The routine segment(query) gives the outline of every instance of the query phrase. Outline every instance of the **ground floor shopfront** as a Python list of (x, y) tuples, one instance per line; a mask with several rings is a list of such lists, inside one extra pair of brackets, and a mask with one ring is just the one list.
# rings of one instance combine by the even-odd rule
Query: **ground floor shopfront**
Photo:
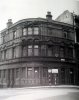
[(16, 87), (29, 86), (33, 86), (48, 85), (62, 85), (67, 84), (69, 85), (76, 84), (77, 76), (77, 70), (75, 66), (75, 64), (71, 64), (59, 63), (54, 63), (56, 62), (51, 63), (45, 62), (47, 63), (40, 63), (32, 62), (30, 63), (20, 63), (5, 65), (1, 67), (0, 68), (1, 68), (0, 71), (0, 86), (3, 87)]

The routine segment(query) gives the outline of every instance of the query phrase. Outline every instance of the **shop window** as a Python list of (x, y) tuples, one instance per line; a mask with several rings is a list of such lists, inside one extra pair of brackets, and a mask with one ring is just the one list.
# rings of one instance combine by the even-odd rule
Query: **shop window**
[(40, 28), (36, 27), (34, 29), (34, 35), (38, 35), (39, 33), (39, 29)]
[(27, 28), (24, 28), (23, 31), (23, 36), (27, 35)]
[(3, 78), (7, 77), (6, 76), (6, 70), (3, 70)]
[(19, 68), (16, 68), (16, 78), (19, 78)]
[(27, 76), (28, 78), (32, 78), (32, 67), (28, 67), (27, 70)]
[(32, 35), (32, 28), (28, 28), (28, 35)]
[(33, 54), (32, 49), (32, 45), (29, 45), (28, 48), (28, 56), (32, 56)]
[(34, 56), (38, 56), (39, 54), (39, 50), (38, 45), (34, 45)]
[(70, 72), (69, 70), (70, 76), (70, 84), (74, 84), (74, 72), (73, 68), (70, 68)]
[(43, 77), (48, 77), (48, 68), (47, 67), (43, 67)]
[(34, 76), (35, 78), (39, 78), (39, 69), (40, 68), (36, 67), (34, 69)]
[(24, 78), (26, 73), (26, 68), (24, 66), (22, 69), (22, 75), (21, 73), (22, 77), (23, 78)]

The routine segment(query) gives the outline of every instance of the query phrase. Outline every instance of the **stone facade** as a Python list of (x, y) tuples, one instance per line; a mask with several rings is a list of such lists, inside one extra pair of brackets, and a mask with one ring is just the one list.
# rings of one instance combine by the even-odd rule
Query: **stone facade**
[(52, 85), (71, 84), (77, 84), (77, 78), (78, 78), (75, 54), (75, 46), (74, 48), (75, 40), (75, 34), (72, 25), (66, 24), (52, 20), (52, 16), (50, 12), (47, 13), (46, 19), (42, 18), (33, 18), (21, 20), (13, 24), (10, 19), (9, 22), (6, 24), (8, 25), (7, 28), (1, 31), (1, 35), (0, 52), (0, 86), (3, 87), (17, 87), (28, 86), (47, 85)]

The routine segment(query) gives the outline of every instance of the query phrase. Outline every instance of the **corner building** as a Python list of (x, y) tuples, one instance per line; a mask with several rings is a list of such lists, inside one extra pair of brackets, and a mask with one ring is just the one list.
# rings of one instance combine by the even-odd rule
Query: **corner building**
[(9, 19), (7, 24), (7, 28), (1, 31), (0, 54), (0, 87), (15, 87), (30, 86), (49, 85), (65, 85), (76, 84), (77, 76), (77, 69), (76, 62), (74, 45), (75, 43), (75, 34), (73, 28), (73, 26), (71, 25), (60, 22), (59, 22), (52, 20), (52, 17), (51, 12), (48, 12), (46, 16), (46, 18), (34, 18), (24, 19), (17, 22), (13, 24), (11, 19)]

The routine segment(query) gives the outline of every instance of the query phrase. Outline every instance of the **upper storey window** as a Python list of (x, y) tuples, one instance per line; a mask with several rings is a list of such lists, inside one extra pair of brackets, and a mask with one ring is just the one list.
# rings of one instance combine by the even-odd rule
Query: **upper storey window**
[(27, 35), (27, 28), (24, 28), (23, 31), (23, 36)]
[(64, 32), (64, 38), (68, 38), (68, 35), (67, 37), (68, 33), (66, 32)]
[(18, 32), (14, 31), (14, 39), (17, 38), (17, 33)]
[(39, 29), (40, 28), (36, 27), (34, 29), (34, 35), (38, 35), (39, 33)]
[(28, 56), (32, 56), (32, 45), (29, 45), (28, 48)]
[(34, 56), (38, 56), (39, 54), (38, 45), (34, 45)]
[(32, 28), (28, 28), (28, 35), (32, 35)]

